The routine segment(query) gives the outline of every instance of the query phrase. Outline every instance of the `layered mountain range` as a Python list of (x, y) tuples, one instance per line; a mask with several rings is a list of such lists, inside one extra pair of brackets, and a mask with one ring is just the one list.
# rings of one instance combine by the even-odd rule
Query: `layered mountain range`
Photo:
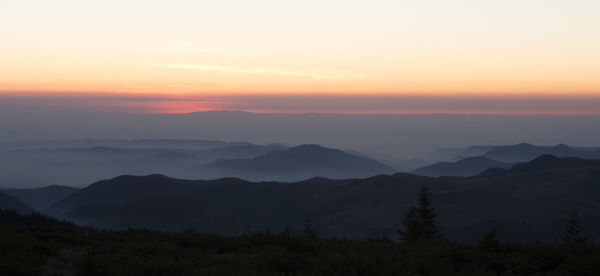
[(464, 149), (449, 149), (437, 151), (428, 155), (447, 160), (455, 160), (453, 161), (442, 161), (413, 170), (412, 173), (427, 176), (472, 176), (477, 175), (490, 168), (508, 168), (518, 162), (524, 162), (532, 160), (542, 155), (551, 155), (559, 157), (573, 157), (585, 159), (600, 159), (600, 149), (596, 148), (572, 147), (564, 144), (560, 144), (553, 146), (538, 146), (526, 143), (502, 146), (474, 146)]
[[(136, 140), (132, 141), (112, 140), (86, 140), (82, 141), (12, 142), (1, 145), (14, 147), (0, 151), (0, 185), (7, 187), (36, 187), (50, 185), (78, 186), (98, 180), (126, 174), (141, 175), (158, 173), (181, 178), (214, 178), (234, 176), (257, 180), (271, 180), (294, 181), (319, 176), (339, 178), (365, 177), (385, 173), (394, 173), (395, 169), (371, 158), (362, 155), (316, 145), (302, 145), (291, 148), (281, 144), (258, 145), (242, 142), (227, 142), (196, 140)], [(87, 143), (88, 147), (74, 147)]]
[(297, 182), (253, 182), (235, 178), (224, 178), (213, 180), (188, 180), (171, 178), (164, 175), (126, 176), (100, 181), (75, 191), (56, 201), (45, 213), (85, 225), (118, 229), (137, 227), (161, 230), (181, 230), (191, 228), (201, 231), (229, 234), (237, 234), (255, 230), (282, 230), (287, 226), (298, 228), (309, 217), (321, 235), (360, 238), (394, 236), (408, 207), (416, 202), (418, 193), (422, 187), (430, 187), (443, 233), (453, 240), (473, 241), (492, 229), (497, 229), (499, 239), (512, 241), (555, 240), (562, 234), (565, 221), (575, 208), (580, 213), (588, 234), (593, 236), (600, 232), (600, 160), (588, 160), (577, 158), (563, 158), (545, 155), (528, 162), (519, 163), (507, 169), (489, 169), (475, 177), (442, 177), (434, 178), (401, 173), (354, 179), (334, 180), (320, 177)]

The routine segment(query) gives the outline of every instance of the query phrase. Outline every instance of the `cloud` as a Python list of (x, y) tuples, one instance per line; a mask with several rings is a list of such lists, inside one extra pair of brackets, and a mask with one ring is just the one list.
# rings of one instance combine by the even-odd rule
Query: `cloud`
[(282, 70), (278, 69), (257, 67), (258, 68), (245, 68), (222, 66), (191, 64), (151, 64), (150, 66), (166, 68), (180, 69), (193, 70), (206, 71), (239, 74), (260, 74), (277, 75), (309, 78), (317, 80), (330, 79), (357, 79), (364, 78), (364, 76), (357, 74), (317, 71), (302, 71)]
[(265, 51), (244, 51), (228, 49), (218, 48), (167, 48), (158, 50), (163, 53), (173, 53), (196, 54), (203, 54), (218, 55), (231, 56), (254, 57), (259, 57), (276, 56), (296, 54), (302, 53), (302, 51), (289, 49), (280, 49)]

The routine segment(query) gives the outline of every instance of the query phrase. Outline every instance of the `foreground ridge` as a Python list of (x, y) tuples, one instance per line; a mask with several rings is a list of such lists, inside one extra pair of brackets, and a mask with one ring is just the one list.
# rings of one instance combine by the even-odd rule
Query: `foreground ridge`
[[(19, 222), (0, 228), (0, 247), (12, 249), (0, 251), (0, 275), (72, 274), (89, 275), (137, 275), (157, 273), (161, 275), (197, 275), (202, 274), (235, 275), (421, 275), (477, 274), (482, 275), (517, 274), (582, 274), (600, 271), (597, 260), (600, 256), (600, 247), (593, 244), (580, 242), (550, 243), (539, 243), (524, 245), (500, 243), (495, 239), (495, 231), (489, 233), (476, 244), (453, 243), (440, 239), (401, 243), (385, 238), (358, 240), (319, 237), (315, 234), (301, 234), (301, 225), (277, 234), (269, 231), (251, 232), (236, 236), (226, 236), (196, 232), (189, 230), (181, 232), (163, 232), (134, 229), (119, 231), (99, 230), (68, 225), (49, 225), (35, 227), (19, 226)], [(48, 222), (55, 222), (52, 218), (47, 218)]]

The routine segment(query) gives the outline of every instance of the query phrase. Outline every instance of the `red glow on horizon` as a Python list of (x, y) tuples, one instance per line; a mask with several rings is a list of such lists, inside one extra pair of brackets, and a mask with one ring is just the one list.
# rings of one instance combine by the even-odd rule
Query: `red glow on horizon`
[(181, 114), (199, 112), (219, 110), (219, 107), (212, 107), (205, 102), (201, 101), (158, 101), (154, 102), (144, 102), (122, 103), (118, 104), (123, 108), (125, 112), (130, 113), (154, 113), (177, 114)]
[(24, 108), (36, 110), (78, 110), (100, 112), (180, 114), (220, 110), (241, 111), (256, 113), (282, 113), (293, 114), (316, 113), (347, 114), (395, 114), (412, 115), (435, 114), (479, 114), (502, 115), (600, 115), (600, 95), (588, 96), (581, 95), (563, 96), (554, 95), (540, 96), (507, 96), (487, 95), (467, 96), (463, 95), (451, 96), (435, 96), (359, 95), (306, 94), (282, 95), (257, 94), (253, 95), (222, 95), (206, 94), (202, 95), (99, 93), (14, 93), (0, 93), (0, 99), (4, 99), (1, 107), (18, 110)]

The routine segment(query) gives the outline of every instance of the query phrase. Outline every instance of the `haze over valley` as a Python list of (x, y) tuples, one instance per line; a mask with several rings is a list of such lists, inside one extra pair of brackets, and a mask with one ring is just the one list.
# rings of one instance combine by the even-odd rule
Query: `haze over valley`
[(105, 0), (101, 1), (27, 0), (0, 2), (0, 80), (0, 275), (297, 275), (600, 275), (600, 0), (507, 0), (347, 1), (333, 0), (273, 1)]

